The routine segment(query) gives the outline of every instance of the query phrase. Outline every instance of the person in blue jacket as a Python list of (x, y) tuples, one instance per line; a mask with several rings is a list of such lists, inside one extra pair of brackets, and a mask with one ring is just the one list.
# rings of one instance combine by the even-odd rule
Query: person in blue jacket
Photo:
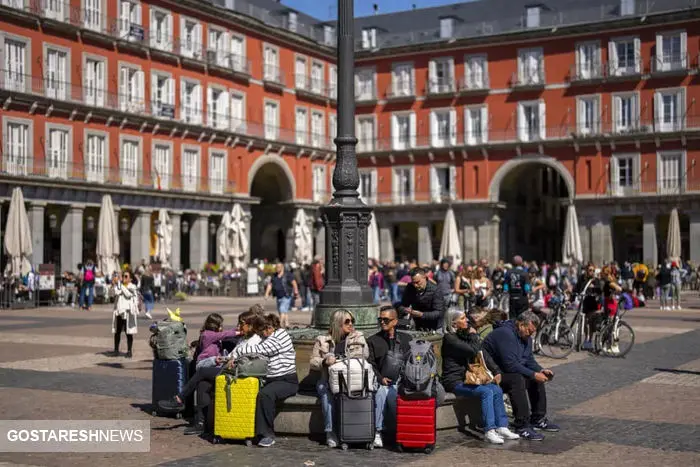
[(504, 280), (504, 291), (508, 292), (509, 300), (509, 312), (511, 317), (516, 318), (522, 313), (528, 310), (530, 306), (529, 301), (529, 294), (531, 290), (530, 282), (528, 273), (523, 265), (523, 258), (516, 255), (513, 259), (513, 268), (506, 272)]
[(514, 320), (497, 323), (497, 327), (487, 336), (483, 343), (483, 349), (491, 356), (502, 372), (502, 380), (501, 385), (505, 393), (509, 395), (513, 409), (514, 421), (513, 425), (522, 439), (537, 441), (545, 438), (537, 431), (559, 431), (559, 427), (547, 420), (546, 413), (547, 408), (545, 384), (555, 376), (551, 370), (542, 368), (536, 361), (532, 353), (532, 337), (535, 333), (540, 320), (533, 312), (525, 311)]

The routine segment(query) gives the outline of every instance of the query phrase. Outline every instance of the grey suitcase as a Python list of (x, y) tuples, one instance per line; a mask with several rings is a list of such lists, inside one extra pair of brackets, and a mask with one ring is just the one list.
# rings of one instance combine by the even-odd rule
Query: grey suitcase
[(364, 389), (358, 393), (348, 393), (349, 384), (345, 382), (344, 375), (339, 374), (340, 392), (335, 395), (335, 412), (336, 430), (342, 450), (347, 450), (350, 444), (364, 444), (367, 449), (372, 450), (374, 446), (374, 439), (376, 430), (374, 393), (369, 390), (369, 376), (367, 372), (372, 370), (366, 370), (364, 376)]

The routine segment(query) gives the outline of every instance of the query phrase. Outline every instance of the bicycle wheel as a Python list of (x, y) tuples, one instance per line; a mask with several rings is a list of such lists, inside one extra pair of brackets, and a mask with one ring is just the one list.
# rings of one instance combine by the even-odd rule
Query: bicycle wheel
[(621, 320), (616, 326), (611, 326), (611, 330), (610, 341), (611, 343), (609, 355), (617, 358), (621, 358), (628, 354), (634, 344), (635, 338), (635, 334), (631, 326)]
[(564, 323), (550, 324), (541, 329), (537, 336), (537, 343), (541, 351), (545, 356), (556, 359), (564, 359), (574, 351), (575, 337), (574, 332)]
[(585, 332), (584, 319), (581, 313), (574, 321), (572, 324), (572, 328), (574, 332), (575, 338), (575, 349), (578, 353), (582, 350), (584, 339), (585, 341)]

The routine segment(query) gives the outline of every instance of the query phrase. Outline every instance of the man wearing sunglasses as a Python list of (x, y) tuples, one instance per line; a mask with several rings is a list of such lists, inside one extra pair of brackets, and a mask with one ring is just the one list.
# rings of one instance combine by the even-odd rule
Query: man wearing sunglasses
[(380, 310), (380, 314), (378, 320), (381, 330), (367, 340), (369, 351), (369, 356), (368, 360), (373, 366), (380, 385), (375, 396), (375, 416), (377, 433), (375, 437), (375, 447), (383, 447), (381, 433), (384, 427), (384, 413), (387, 406), (395, 407), (397, 391), (397, 382), (404, 363), (404, 358), (410, 350), (410, 342), (412, 338), (409, 334), (396, 331), (399, 316), (393, 306), (383, 306)]

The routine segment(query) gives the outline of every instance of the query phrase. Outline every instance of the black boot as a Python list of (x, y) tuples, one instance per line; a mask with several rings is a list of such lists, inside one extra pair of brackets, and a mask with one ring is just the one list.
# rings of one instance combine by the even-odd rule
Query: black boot
[(163, 411), (169, 413), (182, 412), (185, 408), (185, 404), (181, 402), (175, 397), (171, 398), (172, 399), (162, 400), (158, 401), (158, 408)]
[(204, 418), (201, 410), (198, 409), (195, 413), (195, 416), (192, 425), (184, 429), (183, 435), (201, 435), (205, 432), (205, 427)]

